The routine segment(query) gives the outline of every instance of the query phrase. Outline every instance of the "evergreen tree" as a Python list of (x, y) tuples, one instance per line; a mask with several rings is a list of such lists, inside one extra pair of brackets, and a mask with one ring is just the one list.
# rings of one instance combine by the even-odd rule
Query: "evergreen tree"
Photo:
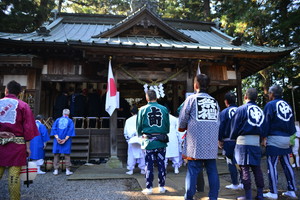
[(45, 22), (50, 14), (50, 12), (55, 6), (54, 2), (50, 0), (24, 0), (20, 1), (12, 0), (0, 0), (0, 31), (5, 32), (31, 32), (35, 30), (42, 25), (43, 22)]

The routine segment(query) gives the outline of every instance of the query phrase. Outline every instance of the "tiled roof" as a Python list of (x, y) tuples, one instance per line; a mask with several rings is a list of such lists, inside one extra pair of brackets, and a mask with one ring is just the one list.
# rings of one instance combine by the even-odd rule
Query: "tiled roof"
[(87, 45), (106, 45), (128, 47), (157, 48), (162, 48), (166, 49), (170, 48), (174, 49), (201, 50), (223, 51), (254, 52), (262, 52), (266, 53), (275, 52), (283, 52), (289, 50), (286, 48), (282, 48), (266, 47), (243, 44), (240, 46), (236, 46), (230, 43), (234, 38), (230, 37), (214, 27), (210, 25), (210, 29), (203, 30), (177, 29), (180, 33), (198, 42), (186, 42), (158, 37), (143, 37), (139, 36), (125, 37), (103, 37), (93, 38), (93, 36), (103, 33), (115, 27), (116, 23), (107, 24), (107, 22), (101, 24), (99, 20), (91, 21), (80, 22), (76, 23), (75, 20), (71, 23), (62, 16), (54, 21), (45, 28), (47, 34), (43, 34), (43, 30), (41, 29), (31, 33), (18, 34), (6, 33), (0, 32), (0, 40), (8, 40), (21, 41), (35, 43), (65, 43)]

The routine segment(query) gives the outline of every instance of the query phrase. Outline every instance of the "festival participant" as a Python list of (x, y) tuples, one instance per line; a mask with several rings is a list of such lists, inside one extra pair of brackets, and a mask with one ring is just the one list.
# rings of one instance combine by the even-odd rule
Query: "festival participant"
[(168, 161), (169, 160), (171, 160), (173, 164), (172, 165), (174, 169), (174, 173), (177, 174), (179, 173), (179, 169), (182, 163), (182, 156), (180, 156), (180, 141), (181, 141), (179, 132), (178, 131), (178, 118), (174, 117), (173, 115), (169, 114), (170, 124), (170, 131), (168, 134), (169, 140), (168, 145), (166, 148), (165, 165), (167, 169)]
[(294, 141), (293, 148), (292, 148), (294, 156), (295, 156), (295, 163), (291, 166), (294, 168), (296, 167), (298, 171), (300, 169), (299, 154), (299, 145), (300, 131), (299, 122), (297, 122), (295, 127), (296, 129), (296, 131)]
[(26, 165), (26, 157), (30, 156), (30, 142), (33, 138), (39, 134), (35, 123), (33, 114), (28, 104), (22, 101), (17, 98), (21, 91), (21, 85), (13, 80), (8, 83), (5, 89), (5, 97), (0, 100), (0, 178), (1, 178), (7, 166), (8, 168), (8, 185), (9, 189), (10, 199), (17, 200), (21, 199), (20, 188), (20, 176), (21, 166)]
[(46, 126), (43, 123), (42, 125), (43, 116), (41, 115), (37, 115), (36, 118), (36, 125), (40, 134), (31, 140), (31, 143), (30, 148), (31, 152), (30, 159), (31, 159), (36, 163), (37, 167), (37, 174), (43, 174), (47, 173), (43, 171), (39, 168), (43, 165), (44, 161), (45, 153), (44, 149), (46, 146), (47, 141), (49, 141), (50, 140)]
[(234, 190), (238, 190), (243, 188), (243, 184), (239, 184), (238, 177), (238, 172), (235, 166), (236, 162), (233, 155), (234, 151), (235, 144), (235, 140), (231, 140), (229, 139), (230, 135), (230, 122), (237, 108), (236, 101), (236, 97), (233, 93), (229, 92), (225, 94), (225, 98), (224, 102), (226, 107), (220, 114), (220, 118), (219, 137), (219, 147), (223, 150), (226, 157), (226, 160), (230, 174), (231, 178), (232, 184), (225, 186), (225, 188)]
[(146, 176), (145, 174), (146, 182), (146, 189), (142, 192), (147, 195), (152, 193), (154, 175), (153, 174), (153, 165), (155, 160), (157, 162), (159, 183), (159, 193), (165, 193), (165, 184), (166, 172), (164, 160), (165, 160), (166, 149), (168, 140), (167, 133), (169, 133), (170, 122), (169, 121), (169, 114), (167, 108), (157, 103), (157, 98), (155, 90), (148, 90), (146, 93), (146, 99), (148, 104), (140, 108), (137, 117), (137, 128), (138, 136), (143, 136), (142, 148), (144, 148), (146, 152), (146, 158), (145, 156), (146, 166)]
[(74, 123), (73, 122), (69, 117), (70, 112), (69, 109), (64, 109), (63, 112), (63, 116), (57, 119), (54, 123), (52, 127), (51, 133), (50, 135), (55, 137), (54, 141), (53, 142), (54, 166), (54, 170), (53, 174), (58, 176), (59, 160), (60, 154), (64, 154), (66, 167), (66, 174), (67, 176), (72, 174), (74, 173), (70, 171), (71, 162), (70, 155), (71, 151), (72, 139), (75, 135)]
[(278, 184), (277, 169), (277, 164), (279, 159), (283, 168), (287, 181), (287, 187), (288, 191), (281, 194), (290, 198), (298, 199), (295, 193), (296, 189), (295, 177), (293, 172), (292, 167), (289, 161), (289, 154), (293, 152), (290, 146), (290, 137), (296, 132), (293, 113), (291, 107), (282, 98), (283, 89), (279, 85), (275, 85), (269, 88), (269, 96), (270, 102), (267, 103), (264, 109), (265, 117), (264, 133), (267, 137), (265, 141), (266, 143), (266, 150), (268, 167), (269, 185), (270, 192), (264, 194), (264, 197), (273, 199), (277, 199), (278, 197), (277, 182)]
[(125, 121), (124, 132), (124, 136), (128, 144), (127, 167), (128, 171), (129, 170), (126, 174), (131, 175), (133, 174), (133, 168), (134, 170), (136, 164), (138, 163), (138, 167), (139, 167), (141, 171), (140, 172), (141, 174), (145, 174), (145, 155), (139, 143), (139, 138), (137, 137), (136, 122), (138, 110), (136, 106), (134, 106), (131, 110), (131, 112), (132, 116)]
[(255, 182), (257, 187), (257, 195), (255, 199), (259, 200), (263, 200), (263, 193), (264, 181), (263, 176), (260, 165), (261, 159), (261, 155), (260, 140), (263, 135), (263, 129), (264, 115), (263, 111), (259, 108), (255, 102), (257, 98), (257, 91), (253, 88), (249, 88), (246, 92), (244, 99), (247, 103), (237, 108), (235, 115), (231, 118), (231, 132), (230, 139), (236, 140), (236, 144), (234, 154), (235, 159), (241, 170), (241, 177), (245, 192), (245, 196), (246, 200), (252, 200), (251, 177), (250, 172), (250, 168), (251, 168), (255, 178)]
[(195, 77), (194, 84), (194, 88), (198, 93), (189, 96), (185, 101), (179, 116), (179, 131), (182, 132), (186, 130), (185, 142), (184, 143), (183, 155), (188, 161), (188, 167), (186, 177), (186, 187), (185, 200), (192, 200), (196, 190), (197, 177), (200, 172), (202, 174), (203, 164), (206, 169), (210, 188), (209, 197), (212, 200), (217, 200), (219, 188), (219, 180), (216, 162), (218, 151), (218, 140), (219, 118), (219, 106), (217, 101), (206, 92), (209, 86), (210, 80), (208, 76), (204, 74), (200, 74)]

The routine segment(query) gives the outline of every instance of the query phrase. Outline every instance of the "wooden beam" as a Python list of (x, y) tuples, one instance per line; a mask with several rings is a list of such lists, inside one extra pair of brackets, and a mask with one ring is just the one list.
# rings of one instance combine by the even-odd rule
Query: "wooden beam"
[(239, 69), (240, 67), (238, 62), (235, 63), (236, 79), (237, 77), (236, 81), (237, 95), (237, 100), (238, 106), (241, 106), (243, 103), (242, 85), (240, 84), (242, 84), (241, 73)]

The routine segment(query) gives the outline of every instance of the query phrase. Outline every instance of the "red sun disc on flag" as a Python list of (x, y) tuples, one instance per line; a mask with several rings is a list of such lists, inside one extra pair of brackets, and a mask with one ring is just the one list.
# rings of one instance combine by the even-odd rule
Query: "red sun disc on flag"
[(113, 78), (110, 78), (109, 87), (110, 92), (110, 96), (116, 96), (116, 91), (117, 93), (115, 82)]

